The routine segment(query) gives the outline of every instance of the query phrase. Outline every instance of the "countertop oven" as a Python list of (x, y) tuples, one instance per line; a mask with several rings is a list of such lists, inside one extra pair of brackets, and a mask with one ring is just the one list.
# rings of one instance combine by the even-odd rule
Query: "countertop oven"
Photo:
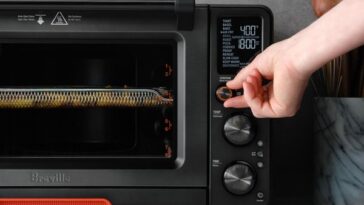
[[(155, 0), (145, 1), (112, 0), (108, 1), (94, 0), (0, 0), (0, 202), (10, 204), (9, 200), (27, 199), (51, 200), (84, 198), (101, 199), (112, 204), (154, 205), (179, 204), (267, 204), (269, 200), (269, 119), (258, 120), (253, 118), (249, 110), (224, 109), (221, 102), (232, 95), (240, 95), (243, 91), (232, 91), (223, 86), (230, 79), (256, 55), (271, 42), (272, 16), (267, 7), (238, 5), (234, 6), (195, 5), (194, 0)], [(25, 201), (21, 203), (31, 204), (36, 202)]]

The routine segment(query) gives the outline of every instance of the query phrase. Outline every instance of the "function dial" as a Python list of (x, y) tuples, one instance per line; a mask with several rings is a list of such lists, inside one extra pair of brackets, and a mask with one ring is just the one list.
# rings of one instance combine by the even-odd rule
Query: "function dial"
[(225, 122), (224, 127), (224, 134), (227, 140), (234, 145), (240, 146), (248, 144), (249, 142), (253, 140), (256, 134), (253, 124), (250, 119), (250, 118), (246, 116), (241, 114), (242, 115), (236, 115), (231, 117)]
[(216, 97), (220, 102), (224, 102), (229, 99), (233, 97), (233, 91), (229, 88), (226, 86), (221, 86), (217, 88), (216, 93)]

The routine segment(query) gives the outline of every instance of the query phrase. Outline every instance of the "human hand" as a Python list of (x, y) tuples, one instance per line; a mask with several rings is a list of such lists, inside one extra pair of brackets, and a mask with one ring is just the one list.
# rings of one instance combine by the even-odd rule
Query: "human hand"
[[(235, 97), (228, 100), (224, 103), (224, 107), (230, 107), (239, 108), (250, 107), (253, 113), (257, 117), (268, 117), (272, 118), (293, 116), (298, 111), (303, 94), (310, 76), (314, 72), (329, 61), (359, 46), (364, 44), (364, 24), (362, 12), (364, 7), (364, 0), (348, 0), (343, 1), (309, 26), (288, 39), (272, 45), (253, 60), (253, 62), (239, 72), (235, 78), (227, 83), (227, 86), (232, 89), (244, 88), (244, 95)], [(262, 85), (262, 78), (272, 81), (266, 85)]]
[[(272, 45), (254, 59), (253, 62), (239, 72), (235, 78), (227, 83), (227, 86), (232, 89), (244, 89), (244, 95), (235, 97), (228, 100), (224, 103), (225, 107), (243, 108), (250, 107), (255, 117), (261, 118), (266, 117), (273, 118), (293, 116), (299, 109), (301, 100), (309, 78), (311, 74), (309, 73), (304, 73), (297, 69), (293, 61), (294, 57), (290, 51), (293, 42), (286, 40)], [(262, 85), (263, 78), (270, 81), (267, 85)]]

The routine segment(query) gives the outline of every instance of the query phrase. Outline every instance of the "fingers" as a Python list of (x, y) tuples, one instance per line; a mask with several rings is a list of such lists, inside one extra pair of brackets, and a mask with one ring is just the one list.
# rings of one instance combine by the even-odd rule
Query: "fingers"
[(248, 107), (248, 105), (245, 100), (244, 97), (245, 96), (238, 96), (227, 100), (226, 102), (225, 100), (224, 107), (229, 108), (244, 108)]
[[(252, 110), (252, 111), (255, 110), (257, 111), (260, 110), (263, 102), (261, 98), (258, 95), (256, 86), (251, 80), (247, 80), (249, 81), (243, 82), (244, 94), (244, 95), (246, 102)], [(249, 79), (251, 79), (250, 77)], [(254, 112), (256, 113), (258, 112)]]
[(253, 69), (251, 73), (251, 76), (255, 77), (258, 81), (257, 82), (258, 85), (262, 85), (262, 80), (263, 82), (262, 76), (257, 69)]
[[(261, 95), (262, 91), (262, 79), (260, 74), (257, 70), (253, 70), (251, 75), (250, 75), (246, 78), (246, 82), (250, 82), (248, 83), (251, 84), (253, 91), (251, 92), (255, 94), (253, 95)], [(244, 97), (245, 96), (238, 96), (227, 100), (224, 104), (224, 106), (228, 108), (228, 107), (237, 108), (244, 108), (249, 107)]]
[[(252, 69), (248, 75), (246, 75), (245, 80), (241, 84), (241, 86), (244, 90), (244, 95), (235, 97), (228, 100), (224, 103), (224, 107), (241, 108), (245, 108), (250, 107), (254, 116), (258, 118), (269, 117), (277, 117), (273, 110), (270, 104), (270, 100), (268, 95), (269, 89), (268, 89), (262, 85), (262, 77), (258, 70)], [(272, 83), (265, 86), (272, 87)]]
[(249, 77), (248, 75), (246, 82), (250, 83), (253, 87), (253, 88), (255, 95), (259, 96), (260, 95), (262, 94), (263, 88), (262, 90), (262, 86), (263, 85), (259, 84), (259, 79), (256, 77), (252, 75), (250, 75)]
[(247, 103), (251, 109), (254, 116), (258, 118), (274, 117), (275, 115), (269, 103), (269, 101), (267, 101), (261, 96), (264, 94), (258, 95), (255, 91), (255, 89), (253, 84), (249, 82), (244, 82), (243, 84), (246, 104)]
[[(228, 107), (235, 108), (245, 108), (250, 107), (254, 116), (258, 118), (269, 117), (277, 117), (272, 108), (269, 102), (270, 101), (263, 96), (266, 95), (265, 90), (269, 90), (268, 89), (264, 89), (262, 85), (259, 83), (259, 79), (255, 77), (249, 76), (246, 81), (243, 82), (244, 94), (243, 96), (238, 96), (230, 99), (225, 102), (224, 105), (225, 107), (230, 108)], [(272, 86), (270, 83), (268, 86)]]
[(242, 82), (246, 80), (247, 76), (251, 73), (251, 70), (255, 69), (255, 67), (254, 60), (253, 62), (244, 68), (236, 75), (234, 79), (228, 82), (227, 83), (226, 85), (231, 89), (239, 89), (243, 87), (242, 84)]

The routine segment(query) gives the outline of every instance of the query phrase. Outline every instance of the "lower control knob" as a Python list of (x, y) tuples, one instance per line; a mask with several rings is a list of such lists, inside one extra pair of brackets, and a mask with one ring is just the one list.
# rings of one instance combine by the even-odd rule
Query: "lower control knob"
[(255, 130), (251, 121), (248, 116), (242, 115), (235, 115), (227, 120), (224, 126), (224, 133), (227, 140), (234, 145), (241, 146), (247, 144), (252, 140), (254, 139), (255, 135)]
[(256, 178), (255, 173), (250, 165), (244, 162), (237, 162), (237, 163), (227, 168), (224, 174), (224, 184), (227, 190), (233, 194), (238, 195), (244, 195), (251, 191), (253, 188), (255, 184)]

